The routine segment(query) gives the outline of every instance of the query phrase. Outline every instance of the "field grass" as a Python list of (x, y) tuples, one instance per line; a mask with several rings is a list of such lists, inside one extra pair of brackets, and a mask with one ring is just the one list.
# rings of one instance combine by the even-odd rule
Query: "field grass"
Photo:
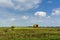
[[(14, 28), (13, 32), (11, 29), (12, 28), (0, 28), (0, 40), (60, 40), (60, 28)], [(6, 32), (6, 30), (7, 30), (7, 31)]]

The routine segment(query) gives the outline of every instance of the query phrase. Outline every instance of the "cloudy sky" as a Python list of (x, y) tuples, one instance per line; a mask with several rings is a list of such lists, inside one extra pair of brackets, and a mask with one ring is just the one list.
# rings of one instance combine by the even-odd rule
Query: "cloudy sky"
[(60, 0), (0, 0), (0, 26), (9, 26), (13, 25), (18, 26), (29, 26), (35, 24), (39, 24), (39, 26), (60, 26)]

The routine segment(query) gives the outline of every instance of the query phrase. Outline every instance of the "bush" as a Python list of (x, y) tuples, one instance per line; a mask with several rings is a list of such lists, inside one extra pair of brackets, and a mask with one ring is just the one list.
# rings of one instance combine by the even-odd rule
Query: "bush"
[(15, 27), (13, 25), (12, 27), (11, 25), (11, 29), (13, 32)]

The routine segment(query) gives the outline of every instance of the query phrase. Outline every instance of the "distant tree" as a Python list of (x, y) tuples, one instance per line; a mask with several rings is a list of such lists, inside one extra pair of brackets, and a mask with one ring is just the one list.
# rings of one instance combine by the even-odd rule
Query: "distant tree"
[(13, 25), (12, 27), (11, 25), (11, 29), (13, 32), (15, 27)]

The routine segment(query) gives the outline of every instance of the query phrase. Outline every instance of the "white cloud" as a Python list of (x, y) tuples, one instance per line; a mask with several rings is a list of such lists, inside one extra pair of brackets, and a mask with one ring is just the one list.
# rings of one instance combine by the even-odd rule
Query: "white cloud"
[(41, 12), (37, 12), (33, 15), (37, 16), (40, 16), (45, 17), (46, 16), (46, 12), (40, 11)]
[(26, 20), (30, 17), (26, 16), (22, 16), (21, 18), (25, 20)]
[(49, 2), (49, 4), (53, 2), (51, 1), (47, 1), (48, 4)]
[(41, 0), (0, 0), (0, 6), (5, 7), (10, 7), (11, 9), (11, 7), (15, 9), (22, 10), (26, 10), (30, 9), (35, 8), (37, 7), (40, 2), (41, 4)]
[(45, 22), (43, 20), (39, 20), (39, 22)]
[(16, 19), (15, 18), (11, 18), (11, 21), (15, 21)]
[(60, 8), (55, 8), (57, 9), (53, 9), (52, 14), (53, 15), (60, 15)]
[(59, 23), (60, 23), (60, 20), (56, 21)]
[(3, 7), (13, 7), (14, 4), (13, 4), (11, 0), (0, 0), (0, 6)]
[(51, 18), (51, 16), (46, 17), (49, 18)]

